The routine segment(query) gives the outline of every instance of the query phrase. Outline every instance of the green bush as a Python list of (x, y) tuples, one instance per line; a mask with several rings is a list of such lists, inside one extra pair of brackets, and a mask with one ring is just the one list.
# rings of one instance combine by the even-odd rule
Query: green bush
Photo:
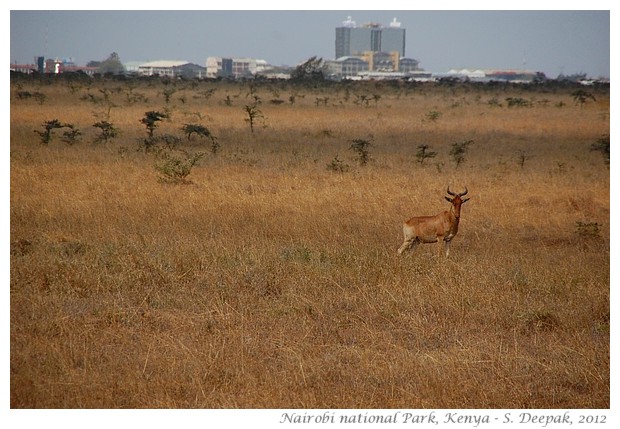
[(181, 151), (184, 157), (174, 155), (169, 151), (161, 151), (159, 155), (160, 162), (156, 163), (155, 168), (161, 175), (159, 179), (161, 182), (168, 183), (192, 183), (186, 179), (199, 160), (204, 157), (205, 153), (201, 152), (193, 154)]

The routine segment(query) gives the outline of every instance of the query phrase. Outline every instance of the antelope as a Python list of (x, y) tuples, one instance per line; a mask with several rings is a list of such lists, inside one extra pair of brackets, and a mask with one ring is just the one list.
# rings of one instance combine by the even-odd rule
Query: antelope
[(460, 198), (469, 193), (466, 186), (464, 192), (458, 193), (451, 192), (448, 185), (447, 192), (451, 197), (445, 196), (445, 199), (453, 205), (449, 211), (445, 211), (433, 216), (425, 216), (413, 217), (405, 222), (403, 226), (404, 241), (398, 250), (398, 254), (402, 254), (405, 250), (412, 249), (419, 243), (433, 243), (438, 242), (440, 247), (442, 239), (445, 243), (445, 255), (449, 256), (449, 248), (450, 242), (458, 232), (458, 228), (461, 212), (461, 205), (468, 201), (470, 198)]

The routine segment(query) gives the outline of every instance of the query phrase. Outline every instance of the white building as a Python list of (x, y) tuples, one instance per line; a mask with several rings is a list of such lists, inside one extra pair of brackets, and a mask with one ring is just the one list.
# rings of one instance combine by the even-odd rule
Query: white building
[(140, 70), (139, 71), (139, 67), (143, 64), (144, 64), (144, 61), (130, 61), (122, 63), (124, 68), (126, 73), (133, 74), (138, 74)]
[(159, 61), (154, 61), (143, 63), (138, 66), (138, 70), (139, 74), (147, 76), (151, 76), (156, 75), (163, 76), (174, 77), (174, 68), (188, 64), (188, 61), (181, 61), (161, 60)]
[(245, 77), (251, 77), (268, 69), (269, 65), (266, 60), (252, 58), (218, 57), (208, 57), (206, 61), (206, 69), (207, 77), (213, 78), (218, 77), (232, 77), (236, 78)]
[(353, 56), (345, 56), (334, 60), (330, 60), (326, 61), (327, 71), (329, 77), (339, 79), (345, 77), (350, 77), (357, 76), (360, 72), (365, 72), (369, 70), (369, 63), (361, 58)]
[(470, 69), (465, 68), (461, 69), (450, 69), (447, 73), (448, 77), (465, 78), (471, 79), (473, 80), (478, 79), (482, 79), (486, 77), (486, 73), (485, 70), (479, 69)]
[(464, 68), (462, 69), (452, 69), (447, 72), (446, 77), (462, 79), (466, 79), (479, 82), (498, 81), (503, 81), (517, 83), (528, 83), (540, 78), (544, 78), (544, 74), (528, 70), (510, 69), (470, 69)]
[(328, 77), (337, 79), (357, 77), (364, 78), (380, 78), (385, 79), (390, 77), (395, 78), (401, 78), (420, 71), (418, 61), (410, 58), (399, 57), (397, 52), (390, 53), (376, 52), (367, 52), (364, 56), (360, 57), (354, 56), (347, 56), (332, 60), (326, 61)]
[(205, 68), (201, 66), (185, 61), (160, 60), (143, 63), (138, 66), (138, 74), (145, 76), (150, 76), (157, 75), (161, 77), (168, 77), (173, 78), (177, 77), (194, 78), (205, 78)]

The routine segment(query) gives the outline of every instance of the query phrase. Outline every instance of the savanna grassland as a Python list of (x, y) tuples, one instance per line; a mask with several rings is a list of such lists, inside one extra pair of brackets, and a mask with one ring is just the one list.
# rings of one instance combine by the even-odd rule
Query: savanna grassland
[[(584, 103), (577, 102), (577, 86), (555, 85), (526, 86), (435, 83), (418, 84), (356, 83), (312, 86), (287, 83), (84, 79), (72, 80), (12, 78), (10, 112), (10, 400), (12, 408), (608, 408), (610, 404), (610, 170), (602, 151), (591, 149), (609, 130), (609, 88), (587, 87)], [(422, 245), (400, 257), (396, 252), (402, 241), (402, 222), (411, 216), (435, 214), (450, 207), (444, 198), (448, 185), (455, 192), (470, 191), (448, 259), (435, 244)], [(352, 140), (368, 142), (369, 161), (362, 166)], [(145, 112), (165, 113), (149, 138)], [(65, 128), (51, 128), (50, 141), (43, 144), (44, 124), (55, 119)], [(104, 142), (98, 122), (111, 124), (117, 133)], [(187, 136), (181, 127), (198, 124), (210, 133)], [(452, 145), (470, 141), (457, 166)], [(420, 145), (437, 154), (419, 162)], [(247, 120), (253, 107), (254, 131)]]

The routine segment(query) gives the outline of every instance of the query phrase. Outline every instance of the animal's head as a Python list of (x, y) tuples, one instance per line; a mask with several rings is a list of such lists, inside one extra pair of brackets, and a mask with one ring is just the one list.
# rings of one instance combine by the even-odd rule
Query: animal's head
[(461, 205), (468, 201), (470, 198), (461, 198), (468, 193), (467, 187), (465, 187), (465, 191), (461, 193), (457, 193), (451, 192), (448, 185), (447, 192), (451, 197), (445, 196), (446, 200), (452, 204), (454, 211), (455, 218), (459, 218), (460, 216)]

